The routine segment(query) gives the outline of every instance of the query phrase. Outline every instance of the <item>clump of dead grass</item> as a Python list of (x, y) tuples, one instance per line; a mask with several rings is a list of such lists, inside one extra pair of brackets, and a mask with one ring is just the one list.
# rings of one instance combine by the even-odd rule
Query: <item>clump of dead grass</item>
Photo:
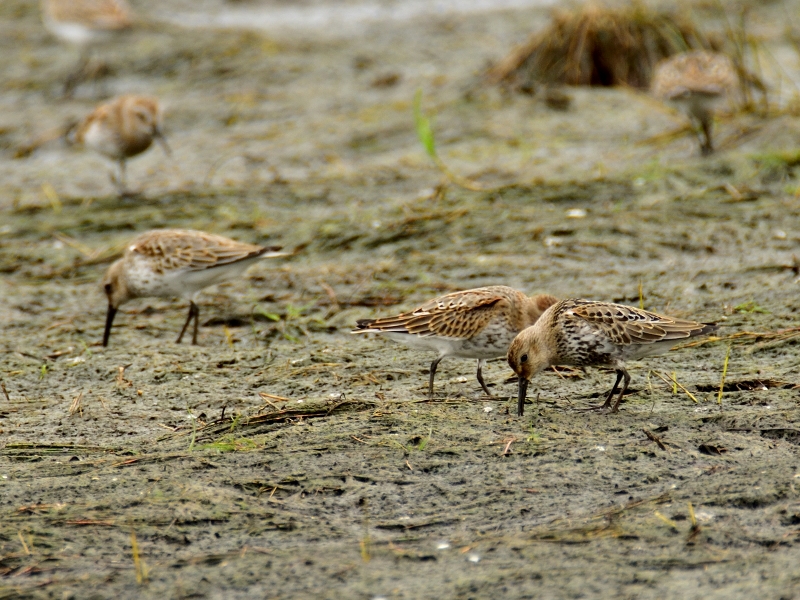
[(623, 7), (608, 7), (598, 3), (591, 2), (576, 10), (555, 12), (550, 26), (532, 36), (489, 70), (486, 77), (490, 83), (503, 84), (520, 91), (532, 93), (537, 82), (576, 85), (609, 86), (624, 85), (640, 88), (648, 88), (655, 65), (664, 58), (691, 49), (712, 49), (712, 43), (689, 19), (674, 13), (660, 12), (637, 2)]

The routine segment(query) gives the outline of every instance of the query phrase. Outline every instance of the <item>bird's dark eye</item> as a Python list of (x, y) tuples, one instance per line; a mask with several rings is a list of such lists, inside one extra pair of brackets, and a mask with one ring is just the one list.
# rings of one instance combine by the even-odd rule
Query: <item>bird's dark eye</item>
[(528, 354), (523, 354), (520, 358), (520, 363), (524, 363), (528, 361)]
[(112, 293), (112, 285), (111, 283), (107, 283), (104, 285), (104, 289), (107, 295)]

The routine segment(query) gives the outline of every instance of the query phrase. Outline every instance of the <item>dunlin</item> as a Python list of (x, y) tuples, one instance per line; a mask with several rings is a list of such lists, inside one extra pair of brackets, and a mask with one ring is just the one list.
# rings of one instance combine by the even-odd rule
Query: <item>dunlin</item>
[(734, 93), (739, 81), (736, 69), (730, 58), (722, 54), (705, 51), (694, 51), (675, 55), (661, 62), (656, 68), (652, 81), (652, 92), (658, 98), (675, 104), (685, 112), (695, 125), (699, 125), (701, 133), (701, 153), (706, 156), (713, 152), (711, 131), (714, 111), (717, 105)]
[(547, 367), (557, 365), (582, 366), (607, 366), (616, 369), (616, 380), (602, 408), (609, 408), (620, 383), (624, 378), (623, 386), (611, 412), (616, 412), (631, 379), (625, 367), (625, 361), (663, 353), (682, 340), (709, 333), (717, 329), (717, 324), (703, 323), (663, 316), (628, 306), (580, 299), (568, 299), (557, 303), (548, 309), (535, 324), (521, 332), (512, 342), (507, 355), (508, 363), (519, 378), (518, 414), (522, 416), (528, 384), (532, 377)]
[(126, 0), (41, 0), (42, 19), (46, 29), (60, 40), (78, 46), (81, 52), (81, 60), (75, 72), (68, 77), (64, 87), (64, 95), (69, 95), (84, 76), (88, 61), (87, 49), (90, 43), (102, 40), (117, 32), (127, 29), (133, 24), (133, 14)]
[(234, 279), (239, 276), (256, 260), (287, 255), (278, 251), (281, 247), (266, 247), (238, 242), (225, 237), (192, 230), (165, 229), (149, 231), (135, 238), (125, 251), (124, 256), (110, 266), (103, 281), (104, 290), (108, 298), (108, 309), (102, 345), (107, 346), (114, 317), (120, 305), (132, 299), (142, 297), (180, 297), (190, 301), (189, 314), (176, 343), (180, 343), (189, 323), (194, 317), (193, 344), (197, 343), (199, 312), (195, 299), (200, 291), (209, 286)]
[(68, 136), (69, 141), (84, 145), (118, 163), (119, 167), (119, 176), (115, 182), (123, 194), (126, 189), (126, 160), (147, 150), (155, 139), (159, 142), (167, 155), (171, 154), (170, 149), (162, 132), (162, 112), (157, 98), (134, 95), (123, 95), (99, 106), (90, 114), (84, 118)]
[(559, 300), (549, 295), (538, 295), (530, 297), (507, 286), (491, 286), (452, 293), (430, 300), (413, 311), (386, 318), (359, 320), (353, 333), (380, 333), (388, 335), (392, 339), (415, 347), (437, 351), (439, 355), (430, 366), (429, 393), (432, 397), (435, 373), (439, 363), (446, 356), (478, 359), (477, 379), (485, 393), (491, 396), (482, 376), (482, 369), (487, 359), (502, 357), (506, 354), (509, 344), (520, 331), (533, 324), (546, 309)]

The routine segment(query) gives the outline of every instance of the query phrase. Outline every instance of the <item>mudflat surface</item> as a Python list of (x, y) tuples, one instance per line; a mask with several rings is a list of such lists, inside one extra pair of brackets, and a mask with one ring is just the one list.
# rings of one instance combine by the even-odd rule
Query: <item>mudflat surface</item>
[[(36, 3), (9, 1), (0, 6), (0, 376), (7, 395), (0, 394), (0, 598), (186, 597), (459, 598), (516, 597), (792, 598), (800, 596), (800, 435), (798, 325), (798, 119), (790, 114), (726, 116), (717, 126), (721, 152), (701, 161), (691, 135), (658, 136), (684, 127), (682, 118), (634, 91), (574, 89), (568, 112), (550, 111), (540, 99), (480, 89), (464, 97), (485, 65), (547, 20), (537, 8), (365, 24), (359, 34), (198, 30), (152, 22), (96, 50), (112, 75), (80, 87), (72, 100), (58, 99), (60, 82), (78, 58), (41, 28)], [(668, 314), (722, 323), (718, 337), (631, 366), (632, 391), (616, 416), (580, 411), (602, 398), (614, 375), (601, 370), (546, 372), (535, 379), (525, 417), (514, 416), (515, 383), (504, 360), (492, 361), (483, 372), (497, 398), (484, 398), (474, 377), (474, 361), (448, 359), (438, 369), (435, 400), (426, 398), (429, 355), (349, 332), (356, 319), (400, 312), (443, 292), (492, 284), (628, 303)], [(122, 307), (108, 349), (100, 347), (106, 304), (98, 283), (105, 269), (137, 232), (163, 226), (190, 227), (298, 250), (294, 256), (254, 265), (242, 281), (208, 290), (201, 298), (200, 345), (174, 344), (187, 308), (181, 302), (147, 298)], [(163, 99), (174, 161), (154, 149), (129, 164), (136, 197), (117, 199), (103, 159), (52, 141), (15, 160), (18, 150), (89, 111), (105, 94), (147, 92)], [(451, 170), (478, 183), (479, 191), (446, 185), (417, 142), (411, 106), (417, 88), (433, 121), (441, 157)], [(756, 12), (754, 29), (794, 73), (800, 63), (783, 42), (780, 9)], [(138, 10), (157, 12), (156, 2), (140, 2)]]

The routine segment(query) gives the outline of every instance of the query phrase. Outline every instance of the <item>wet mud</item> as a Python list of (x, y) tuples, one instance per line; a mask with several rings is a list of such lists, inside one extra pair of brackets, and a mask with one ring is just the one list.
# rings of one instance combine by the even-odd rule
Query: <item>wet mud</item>
[[(111, 74), (81, 86), (72, 100), (58, 99), (60, 82), (75, 58), (42, 30), (34, 2), (4, 2), (1, 11), (0, 190), (0, 598), (206, 597), (437, 598), (540, 597), (792, 598), (800, 596), (800, 450), (798, 282), (800, 123), (793, 115), (724, 117), (718, 124), (721, 152), (701, 160), (692, 135), (657, 136), (683, 127), (683, 120), (634, 91), (569, 89), (570, 109), (553, 112), (539, 99), (473, 87), (478, 73), (548, 15), (533, 9), (372, 25), (352, 38), (319, 35), (193, 30), (152, 23), (97, 51)], [(501, 283), (529, 292), (610, 300), (722, 325), (719, 335), (630, 366), (631, 390), (617, 415), (588, 412), (613, 382), (612, 371), (563, 369), (536, 377), (523, 419), (514, 415), (516, 384), (504, 360), (491, 361), (483, 373), (496, 397), (484, 397), (474, 377), (475, 361), (445, 359), (438, 368), (435, 398), (427, 398), (428, 354), (349, 332), (356, 319), (392, 314), (448, 291)], [(200, 299), (200, 345), (174, 344), (188, 308), (179, 301), (145, 298), (120, 309), (108, 349), (100, 346), (106, 305), (99, 283), (104, 271), (137, 232), (164, 226), (199, 228), (245, 241), (284, 245), (296, 254), (253, 266), (243, 280), (209, 289)], [(130, 162), (129, 177), (142, 193), (118, 199), (102, 159), (52, 140), (15, 159), (43, 134), (88, 111), (102, 96), (123, 91), (152, 93), (163, 99), (174, 162), (155, 149)], [(421, 87), (443, 162), (478, 190), (453, 185), (427, 158), (413, 130), (412, 97)], [(761, 33), (773, 32), (779, 13), (765, 7)]]

